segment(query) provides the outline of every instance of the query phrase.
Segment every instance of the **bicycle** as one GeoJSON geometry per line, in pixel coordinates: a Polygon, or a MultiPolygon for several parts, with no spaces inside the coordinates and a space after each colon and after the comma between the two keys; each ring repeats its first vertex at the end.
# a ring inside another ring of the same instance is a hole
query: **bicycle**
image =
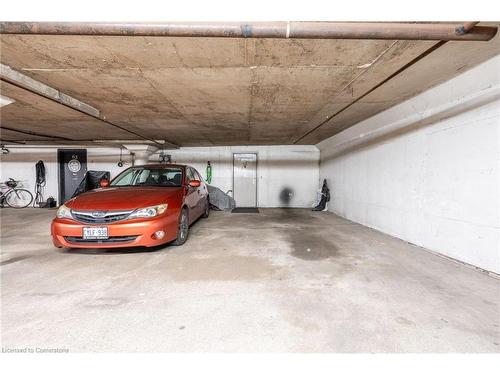
{"type": "Polygon", "coordinates": [[[4,207],[4,203],[13,208],[24,208],[29,206],[33,201],[33,196],[31,192],[25,189],[16,187],[20,185],[20,181],[17,181],[9,177],[9,180],[1,184],[3,188],[7,187],[7,190],[0,191],[0,201],[1,207],[4,207]]]}

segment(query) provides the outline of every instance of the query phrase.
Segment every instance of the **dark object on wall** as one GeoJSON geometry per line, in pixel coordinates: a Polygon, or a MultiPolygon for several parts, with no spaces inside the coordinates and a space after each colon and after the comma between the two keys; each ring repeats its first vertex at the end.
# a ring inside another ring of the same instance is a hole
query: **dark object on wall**
{"type": "Polygon", "coordinates": [[[235,200],[230,196],[218,188],[207,184],[209,195],[209,199],[211,207],[218,210],[230,211],[236,207],[235,200]]]}
{"type": "Polygon", "coordinates": [[[163,151],[161,151],[159,155],[159,162],[164,164],[167,163],[171,163],[171,155],[169,154],[167,154],[163,151]]]}
{"type": "Polygon", "coordinates": [[[43,194],[43,190],[46,184],[46,172],[44,163],[41,159],[35,164],[36,173],[35,190],[35,194],[34,207],[44,207],[45,205],[43,194]]]}
{"type": "Polygon", "coordinates": [[[59,203],[63,204],[73,196],[75,191],[84,177],[87,170],[87,149],[58,149],[59,179],[59,203]]]}
{"type": "Polygon", "coordinates": [[[120,147],[120,158],[118,164],[117,162],[118,167],[121,167],[119,168],[123,167],[124,164],[122,158],[123,147],[124,146],[120,147]]]}
{"type": "Polygon", "coordinates": [[[325,178],[324,180],[321,192],[321,199],[319,203],[316,207],[313,208],[313,211],[322,211],[325,209],[326,205],[330,200],[330,191],[328,187],[327,186],[327,182],[325,178]]]}
{"type": "Polygon", "coordinates": [[[283,206],[289,206],[291,202],[293,195],[293,190],[290,188],[288,187],[284,187],[280,193],[279,198],[283,206]]]}
{"type": "Polygon", "coordinates": [[[72,197],[79,195],[87,191],[99,188],[101,180],[110,180],[110,171],[96,171],[88,170],[84,177],[76,189],[72,197]]]}

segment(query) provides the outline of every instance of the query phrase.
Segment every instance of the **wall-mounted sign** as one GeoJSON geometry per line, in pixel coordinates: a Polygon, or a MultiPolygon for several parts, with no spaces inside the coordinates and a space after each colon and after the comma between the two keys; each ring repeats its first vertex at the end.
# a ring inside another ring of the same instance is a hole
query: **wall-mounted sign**
{"type": "Polygon", "coordinates": [[[87,170],[87,149],[58,149],[59,179],[59,200],[62,204],[71,198],[83,179],[87,170]]]}
{"type": "Polygon", "coordinates": [[[77,159],[73,159],[69,161],[67,165],[68,165],[68,168],[71,172],[76,173],[80,171],[81,169],[81,164],[77,159]]]}

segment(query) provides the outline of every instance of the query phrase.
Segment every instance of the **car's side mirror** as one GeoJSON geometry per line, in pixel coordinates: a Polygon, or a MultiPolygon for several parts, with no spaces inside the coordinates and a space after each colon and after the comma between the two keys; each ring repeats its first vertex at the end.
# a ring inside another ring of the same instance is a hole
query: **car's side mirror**
{"type": "Polygon", "coordinates": [[[108,187],[110,184],[109,180],[105,179],[101,179],[103,180],[100,180],[100,187],[103,188],[108,187]]]}
{"type": "Polygon", "coordinates": [[[202,183],[198,180],[191,180],[188,185],[191,187],[199,187],[201,184],[202,183]]]}

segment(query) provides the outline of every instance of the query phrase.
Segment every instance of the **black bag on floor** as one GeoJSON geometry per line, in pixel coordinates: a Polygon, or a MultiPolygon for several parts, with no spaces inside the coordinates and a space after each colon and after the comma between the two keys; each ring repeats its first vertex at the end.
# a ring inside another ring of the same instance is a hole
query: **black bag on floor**
{"type": "Polygon", "coordinates": [[[57,206],[57,202],[55,200],[51,195],[50,197],[48,197],[46,201],[42,203],[39,207],[42,208],[53,208],[57,206]]]}
{"type": "Polygon", "coordinates": [[[327,186],[327,182],[325,178],[324,180],[321,192],[321,199],[319,203],[316,207],[313,208],[313,211],[322,211],[326,208],[326,203],[330,201],[330,191],[328,187],[327,186]]]}

